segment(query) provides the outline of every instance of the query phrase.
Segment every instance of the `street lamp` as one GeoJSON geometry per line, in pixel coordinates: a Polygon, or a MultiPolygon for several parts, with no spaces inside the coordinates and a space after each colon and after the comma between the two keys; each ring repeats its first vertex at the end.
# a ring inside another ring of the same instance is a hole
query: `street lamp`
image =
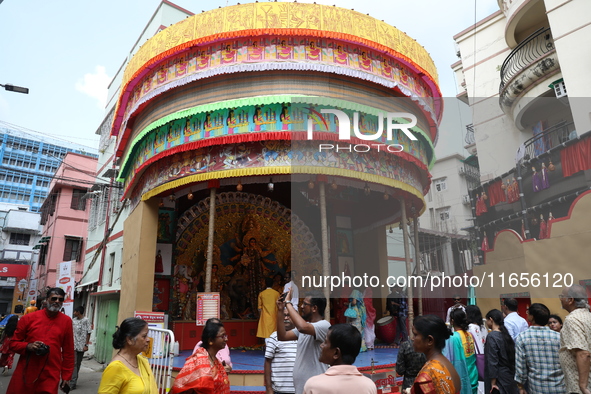
{"type": "Polygon", "coordinates": [[[5,90],[20,93],[27,94],[29,93],[29,89],[24,87],[17,86],[9,84],[4,84],[6,85],[0,84],[0,87],[3,87],[5,90]]]}

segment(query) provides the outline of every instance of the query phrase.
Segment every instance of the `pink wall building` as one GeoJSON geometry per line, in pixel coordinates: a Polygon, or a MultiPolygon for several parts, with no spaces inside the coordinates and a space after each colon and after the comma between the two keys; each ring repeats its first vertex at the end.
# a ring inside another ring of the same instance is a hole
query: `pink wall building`
{"type": "Polygon", "coordinates": [[[89,211],[89,200],[86,196],[95,182],[96,175],[97,159],[74,153],[68,153],[64,158],[50,185],[50,192],[41,209],[41,223],[44,227],[42,235],[47,240],[41,247],[37,272],[38,288],[43,293],[47,286],[54,287],[56,283],[58,264],[67,261],[75,261],[75,278],[78,282],[82,275],[87,232],[89,211]]]}

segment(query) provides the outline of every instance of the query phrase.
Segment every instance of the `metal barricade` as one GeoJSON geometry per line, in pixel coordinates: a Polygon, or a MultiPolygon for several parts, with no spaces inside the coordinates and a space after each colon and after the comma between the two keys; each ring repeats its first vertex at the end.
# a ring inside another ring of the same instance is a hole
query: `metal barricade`
{"type": "Polygon", "coordinates": [[[160,393],[165,394],[170,392],[172,386],[171,382],[174,353],[174,346],[175,340],[174,333],[170,330],[153,327],[149,327],[148,336],[151,340],[151,353],[150,364],[160,393]]]}

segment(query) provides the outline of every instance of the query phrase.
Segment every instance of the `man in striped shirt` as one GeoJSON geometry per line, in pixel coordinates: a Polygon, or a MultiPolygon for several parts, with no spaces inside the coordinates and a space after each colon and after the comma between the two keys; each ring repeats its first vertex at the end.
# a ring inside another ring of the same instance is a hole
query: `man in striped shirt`
{"type": "Polygon", "coordinates": [[[515,379],[521,394],[527,393],[532,394],[560,394],[566,392],[563,372],[559,361],[558,352],[560,348],[560,333],[551,330],[547,325],[551,311],[544,305],[539,303],[533,303],[527,311],[527,319],[532,324],[529,328],[518,335],[516,340],[515,371],[515,379]],[[525,390],[526,384],[528,388],[525,390]]]}
{"type": "MultiPolygon", "coordinates": [[[[297,349],[298,340],[278,341],[276,331],[271,334],[270,338],[266,339],[266,345],[264,371],[264,379],[266,390],[266,394],[280,394],[295,393],[293,378],[293,372],[297,349]]],[[[294,326],[289,317],[288,311],[284,308],[284,323],[285,329],[288,333],[294,326]]]]}

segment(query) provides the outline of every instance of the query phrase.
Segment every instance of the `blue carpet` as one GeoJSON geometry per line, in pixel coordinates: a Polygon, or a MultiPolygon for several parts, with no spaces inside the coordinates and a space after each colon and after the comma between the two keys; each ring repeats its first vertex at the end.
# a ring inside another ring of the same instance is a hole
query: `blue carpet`
{"type": "MultiPolygon", "coordinates": [[[[245,371],[262,371],[264,368],[264,352],[260,350],[230,350],[231,357],[234,370],[245,371]]],[[[375,367],[396,363],[396,358],[398,353],[398,349],[392,348],[379,348],[373,350],[364,352],[359,354],[354,365],[359,368],[370,367],[373,359],[375,367]]],[[[181,352],[173,361],[173,368],[178,369],[182,368],[187,357],[191,356],[191,351],[187,350],[181,352]]],[[[153,363],[157,360],[152,360],[153,363]]]]}

